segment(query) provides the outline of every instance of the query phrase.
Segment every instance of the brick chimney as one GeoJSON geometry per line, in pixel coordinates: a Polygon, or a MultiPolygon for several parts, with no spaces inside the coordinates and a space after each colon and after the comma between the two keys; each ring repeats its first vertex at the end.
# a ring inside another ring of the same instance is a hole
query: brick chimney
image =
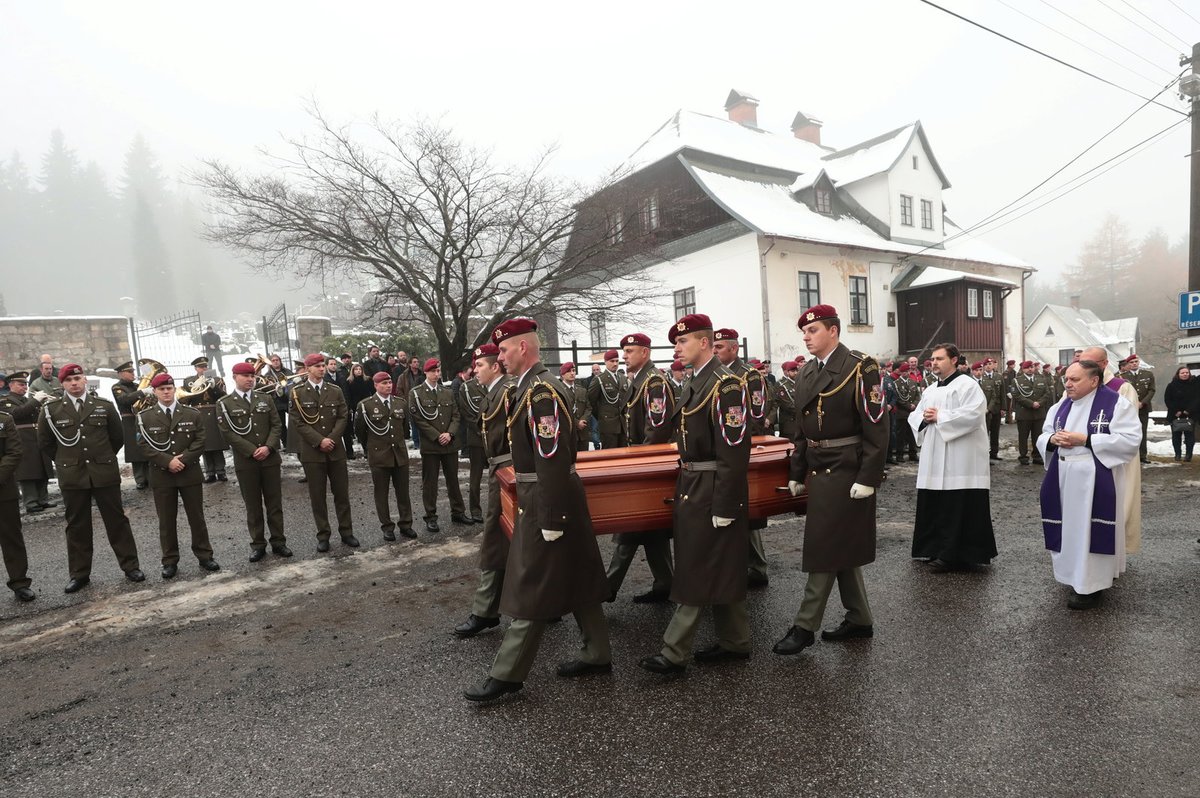
{"type": "Polygon", "coordinates": [[[1073,310],[1080,311],[1081,294],[1073,294],[1069,298],[1070,306],[1073,310]]]}
{"type": "Polygon", "coordinates": [[[731,90],[724,105],[730,120],[749,127],[757,127],[756,109],[759,101],[749,94],[735,90],[731,90]]]}
{"type": "Polygon", "coordinates": [[[821,132],[822,122],[818,119],[805,114],[802,112],[798,112],[795,117],[791,127],[793,133],[796,138],[818,145],[821,145],[821,132]]]}

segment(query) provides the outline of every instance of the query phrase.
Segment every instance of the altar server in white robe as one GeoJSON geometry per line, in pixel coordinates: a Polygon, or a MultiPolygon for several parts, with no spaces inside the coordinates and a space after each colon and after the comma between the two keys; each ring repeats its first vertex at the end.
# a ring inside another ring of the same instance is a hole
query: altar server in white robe
{"type": "MultiPolygon", "coordinates": [[[[1140,462],[1136,459],[1120,467],[1125,473],[1127,488],[1124,498],[1125,542],[1126,554],[1131,555],[1138,553],[1141,539],[1141,491],[1142,475],[1140,462]]],[[[1120,396],[1130,401],[1134,408],[1138,407],[1139,401],[1135,387],[1119,377],[1112,368],[1107,358],[1107,350],[1102,347],[1088,347],[1080,353],[1080,360],[1091,360],[1097,363],[1105,372],[1101,383],[1117,391],[1120,396]]]]}
{"type": "Polygon", "coordinates": [[[989,440],[986,426],[987,398],[977,382],[955,368],[960,352],[953,344],[942,344],[933,350],[931,360],[937,382],[925,390],[917,407],[907,418],[921,447],[917,481],[917,502],[912,551],[913,558],[927,560],[935,572],[972,570],[989,563],[997,553],[990,511],[990,483],[989,440]]]}
{"type": "Polygon", "coordinates": [[[1138,460],[1142,430],[1136,407],[1115,391],[1101,384],[1104,369],[1094,361],[1082,360],[1071,365],[1066,373],[1064,398],[1050,409],[1037,445],[1044,456],[1047,471],[1041,490],[1042,521],[1046,547],[1050,549],[1055,579],[1073,589],[1067,604],[1072,609],[1088,609],[1099,605],[1103,593],[1126,568],[1124,497],[1130,486],[1125,464],[1138,460]]]}

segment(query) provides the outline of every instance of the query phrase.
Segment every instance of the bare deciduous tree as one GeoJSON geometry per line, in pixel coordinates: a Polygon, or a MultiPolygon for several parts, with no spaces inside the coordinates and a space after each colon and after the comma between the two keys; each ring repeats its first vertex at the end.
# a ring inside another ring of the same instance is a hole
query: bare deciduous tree
{"type": "Polygon", "coordinates": [[[637,269],[626,258],[616,264],[604,245],[605,235],[581,232],[577,204],[602,187],[583,188],[552,176],[548,169],[549,150],[524,169],[500,164],[491,152],[466,145],[442,124],[421,121],[407,125],[385,124],[376,117],[367,127],[370,144],[361,142],[348,127],[336,127],[314,108],[317,133],[312,139],[292,140],[288,156],[270,155],[271,170],[249,175],[216,161],[207,161],[194,179],[208,191],[217,220],[207,229],[210,239],[253,256],[253,266],[270,273],[322,280],[348,276],[375,286],[374,307],[393,319],[427,324],[437,341],[442,359],[456,370],[499,321],[523,313],[547,321],[556,317],[582,320],[588,312],[604,311],[617,318],[628,314],[654,291],[619,278],[637,269]]]}

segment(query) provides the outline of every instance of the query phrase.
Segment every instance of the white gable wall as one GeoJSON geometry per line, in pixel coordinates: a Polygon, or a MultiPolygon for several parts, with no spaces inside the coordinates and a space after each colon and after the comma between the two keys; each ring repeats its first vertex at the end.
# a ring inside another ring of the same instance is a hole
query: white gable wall
{"type": "Polygon", "coordinates": [[[919,136],[914,136],[903,154],[888,174],[890,205],[891,215],[883,218],[890,223],[891,237],[930,243],[942,241],[942,183],[935,170],[919,136]],[[901,194],[913,197],[913,226],[902,225],[901,194]],[[922,228],[921,200],[931,201],[933,205],[933,230],[922,228]],[[917,157],[917,168],[913,169],[913,157],[917,157]]]}
{"type": "MultiPolygon", "coordinates": [[[[891,197],[888,177],[887,173],[881,173],[854,183],[846,187],[849,194],[868,212],[885,223],[889,223],[892,213],[893,198],[891,197]]],[[[898,195],[893,202],[899,202],[898,195]]]]}

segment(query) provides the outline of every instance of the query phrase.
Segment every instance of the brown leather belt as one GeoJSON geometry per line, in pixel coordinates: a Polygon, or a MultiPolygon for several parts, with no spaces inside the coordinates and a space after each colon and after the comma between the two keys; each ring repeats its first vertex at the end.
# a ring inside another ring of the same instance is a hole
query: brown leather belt
{"type": "Polygon", "coordinates": [[[813,448],[836,448],[854,445],[859,443],[863,440],[861,435],[856,435],[847,437],[819,440],[806,439],[807,445],[813,448]]]}
{"type": "Polygon", "coordinates": [[[495,468],[506,464],[512,461],[512,457],[511,454],[504,454],[494,457],[489,457],[488,462],[490,467],[495,468]]]}
{"type": "MultiPolygon", "coordinates": [[[[515,472],[515,481],[518,483],[535,483],[540,479],[536,473],[520,472],[515,472]]],[[[576,466],[572,465],[569,469],[569,473],[573,474],[577,473],[576,466]]]]}
{"type": "Polygon", "coordinates": [[[692,461],[690,462],[681,462],[681,468],[688,471],[699,472],[711,471],[713,472],[717,471],[718,461],[692,461]]]}

